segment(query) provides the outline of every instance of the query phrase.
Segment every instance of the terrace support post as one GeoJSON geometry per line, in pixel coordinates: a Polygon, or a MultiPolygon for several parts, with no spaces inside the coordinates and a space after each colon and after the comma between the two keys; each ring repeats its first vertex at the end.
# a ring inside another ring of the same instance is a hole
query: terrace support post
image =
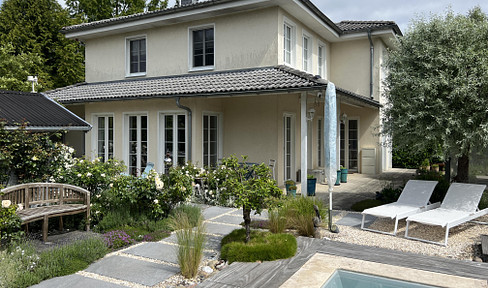
{"type": "Polygon", "coordinates": [[[307,146],[308,148],[307,141],[307,131],[308,133],[307,124],[307,92],[302,92],[300,97],[301,103],[300,117],[301,129],[300,134],[301,132],[301,148],[300,146],[301,154],[301,174],[300,178],[301,182],[301,196],[304,197],[308,196],[307,189],[307,168],[308,164],[307,162],[308,156],[307,146]]]}
{"type": "Polygon", "coordinates": [[[48,230],[48,217],[46,214],[43,219],[43,225],[42,230],[43,242],[47,242],[48,230]]]}

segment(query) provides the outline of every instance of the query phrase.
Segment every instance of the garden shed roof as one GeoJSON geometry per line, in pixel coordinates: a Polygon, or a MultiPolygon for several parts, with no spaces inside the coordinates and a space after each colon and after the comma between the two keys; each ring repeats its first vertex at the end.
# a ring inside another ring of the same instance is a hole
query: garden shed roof
{"type": "Polygon", "coordinates": [[[27,130],[49,131],[68,130],[76,130],[87,131],[91,129],[91,125],[61,105],[57,103],[48,97],[41,93],[36,93],[12,91],[0,90],[0,121],[6,121],[5,129],[17,129],[20,123],[27,122],[27,130]]]}

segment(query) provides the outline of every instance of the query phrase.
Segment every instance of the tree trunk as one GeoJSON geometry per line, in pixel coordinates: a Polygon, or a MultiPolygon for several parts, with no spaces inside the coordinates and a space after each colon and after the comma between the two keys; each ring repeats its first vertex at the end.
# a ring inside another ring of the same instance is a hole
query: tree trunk
{"type": "Polygon", "coordinates": [[[246,234],[245,244],[246,243],[248,243],[250,239],[250,228],[251,218],[250,216],[251,210],[247,208],[243,208],[243,216],[245,224],[246,234]]]}
{"type": "Polygon", "coordinates": [[[455,180],[458,182],[467,183],[469,180],[469,156],[465,154],[462,155],[462,156],[458,158],[457,173],[455,180]]]}

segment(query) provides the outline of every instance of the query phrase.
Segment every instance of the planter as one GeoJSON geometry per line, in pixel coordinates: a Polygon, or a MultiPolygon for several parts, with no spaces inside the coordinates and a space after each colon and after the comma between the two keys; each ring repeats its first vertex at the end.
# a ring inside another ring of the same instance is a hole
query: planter
{"type": "Polygon", "coordinates": [[[341,183],[347,183],[347,179],[348,169],[341,169],[341,183]]]}
{"type": "Polygon", "coordinates": [[[296,190],[293,190],[289,189],[291,190],[287,190],[287,196],[291,196],[296,197],[296,190]]]}
{"type": "Polygon", "coordinates": [[[340,186],[341,174],[341,170],[337,170],[337,180],[336,178],[335,186],[340,186]]]}
{"type": "Polygon", "coordinates": [[[307,196],[315,196],[316,186],[316,178],[311,178],[313,179],[307,179],[307,196]]]}

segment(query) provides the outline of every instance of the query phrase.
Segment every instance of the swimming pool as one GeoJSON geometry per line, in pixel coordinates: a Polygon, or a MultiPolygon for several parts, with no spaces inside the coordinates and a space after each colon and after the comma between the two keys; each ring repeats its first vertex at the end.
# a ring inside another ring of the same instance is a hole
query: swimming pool
{"type": "Polygon", "coordinates": [[[404,281],[391,279],[388,278],[371,275],[343,270],[336,270],[327,281],[322,288],[435,288],[435,286],[427,285],[404,281]]]}

